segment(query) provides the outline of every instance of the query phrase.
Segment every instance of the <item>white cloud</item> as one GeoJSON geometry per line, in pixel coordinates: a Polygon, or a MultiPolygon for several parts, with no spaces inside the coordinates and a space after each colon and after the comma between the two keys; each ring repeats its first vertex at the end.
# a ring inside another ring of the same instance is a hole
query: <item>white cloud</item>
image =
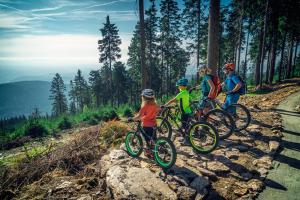
{"type": "MultiPolygon", "coordinates": [[[[29,35],[16,38],[0,39],[0,61],[7,63],[18,63],[19,66],[22,62],[26,66],[35,65],[42,69],[46,66],[69,68],[71,66],[82,66],[91,65],[93,66],[98,65],[99,54],[98,49],[98,41],[100,37],[96,35],[69,35],[63,34],[65,35],[29,35]]],[[[122,63],[127,61],[128,46],[130,43],[130,36],[126,34],[121,34],[122,44],[121,43],[122,63]]]]}

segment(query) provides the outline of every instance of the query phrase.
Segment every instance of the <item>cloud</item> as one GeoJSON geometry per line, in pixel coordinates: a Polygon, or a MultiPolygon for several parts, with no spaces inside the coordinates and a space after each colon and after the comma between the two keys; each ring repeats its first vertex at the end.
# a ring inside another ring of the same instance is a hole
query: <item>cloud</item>
{"type": "MultiPolygon", "coordinates": [[[[63,34],[61,35],[28,35],[17,38],[5,39],[0,39],[1,52],[0,57],[0,61],[8,63],[19,63],[23,62],[25,66],[28,65],[40,65],[40,69],[44,66],[51,66],[68,67],[71,65],[75,66],[98,65],[99,54],[98,49],[98,44],[99,36],[95,35],[71,35],[63,34]]],[[[130,36],[126,34],[121,34],[122,44],[121,43],[122,63],[127,61],[128,46],[130,42],[130,36]]]]}

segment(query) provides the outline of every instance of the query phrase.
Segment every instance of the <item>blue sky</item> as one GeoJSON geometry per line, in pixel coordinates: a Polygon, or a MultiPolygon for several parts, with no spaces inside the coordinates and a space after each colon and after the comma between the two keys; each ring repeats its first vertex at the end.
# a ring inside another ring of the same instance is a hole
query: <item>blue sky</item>
{"type": "MultiPolygon", "coordinates": [[[[127,58],[128,47],[136,23],[138,19],[136,0],[33,0],[0,0],[0,83],[26,79],[47,79],[57,72],[62,73],[65,79],[70,79],[80,67],[86,74],[92,69],[99,68],[98,59],[97,41],[101,38],[99,30],[103,25],[106,16],[110,15],[111,21],[117,25],[122,42],[121,48],[122,52],[122,57],[121,61],[126,62],[127,58]]],[[[148,0],[144,0],[146,9],[148,5],[148,0]]],[[[182,6],[182,1],[178,1],[181,8],[182,6]]],[[[160,1],[156,1],[158,6],[160,1]]]]}

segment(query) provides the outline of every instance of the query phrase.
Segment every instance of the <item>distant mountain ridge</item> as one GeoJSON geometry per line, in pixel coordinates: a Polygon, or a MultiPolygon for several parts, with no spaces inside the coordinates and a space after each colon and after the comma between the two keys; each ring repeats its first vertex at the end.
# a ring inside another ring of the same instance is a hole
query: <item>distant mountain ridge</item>
{"type": "Polygon", "coordinates": [[[51,103],[49,99],[51,82],[46,81],[19,81],[21,82],[16,82],[0,84],[0,118],[7,118],[22,115],[26,115],[26,116],[30,115],[35,107],[39,108],[42,115],[47,113],[51,114],[51,103]]]}

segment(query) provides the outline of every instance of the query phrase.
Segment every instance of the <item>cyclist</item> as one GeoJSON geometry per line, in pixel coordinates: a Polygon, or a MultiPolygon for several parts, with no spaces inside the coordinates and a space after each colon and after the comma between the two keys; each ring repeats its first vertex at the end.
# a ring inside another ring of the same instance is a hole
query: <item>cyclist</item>
{"type": "Polygon", "coordinates": [[[213,77],[211,74],[211,69],[207,68],[208,67],[204,67],[200,69],[199,72],[200,77],[203,77],[203,81],[202,81],[201,85],[196,86],[195,89],[199,89],[201,88],[202,95],[199,102],[198,107],[197,118],[200,118],[201,116],[209,111],[209,99],[214,99],[215,97],[215,93],[216,87],[213,82],[213,77]]]}
{"type": "Polygon", "coordinates": [[[177,86],[180,92],[178,93],[176,97],[172,99],[163,106],[167,106],[173,103],[178,102],[179,102],[179,104],[181,112],[181,122],[182,126],[181,128],[184,135],[183,136],[184,138],[182,142],[182,145],[189,145],[188,139],[186,136],[185,132],[187,131],[188,127],[188,121],[190,116],[192,112],[190,106],[189,96],[189,92],[187,90],[188,80],[185,78],[181,78],[176,82],[176,86],[177,86]]]}
{"type": "MultiPolygon", "coordinates": [[[[151,139],[152,137],[155,141],[156,139],[156,134],[155,130],[156,124],[156,117],[158,113],[159,109],[159,107],[157,106],[155,97],[154,92],[152,89],[144,89],[141,94],[142,99],[141,108],[139,112],[132,120],[136,121],[141,120],[142,124],[143,131],[143,135],[145,139],[148,146],[148,147],[153,148],[153,143],[152,145],[151,139]]],[[[145,150],[145,155],[152,158],[153,156],[151,150],[145,150]]],[[[128,120],[131,121],[131,119],[128,120]]]]}
{"type": "MultiPolygon", "coordinates": [[[[240,96],[239,92],[238,92],[243,85],[240,79],[235,73],[235,64],[233,63],[228,63],[224,66],[223,70],[226,75],[226,79],[225,80],[222,84],[222,86],[226,88],[226,98],[223,108],[226,109],[230,104],[237,103],[240,97],[240,96]]],[[[229,111],[233,114],[236,114],[236,109],[233,108],[233,109],[229,111]]]]}

